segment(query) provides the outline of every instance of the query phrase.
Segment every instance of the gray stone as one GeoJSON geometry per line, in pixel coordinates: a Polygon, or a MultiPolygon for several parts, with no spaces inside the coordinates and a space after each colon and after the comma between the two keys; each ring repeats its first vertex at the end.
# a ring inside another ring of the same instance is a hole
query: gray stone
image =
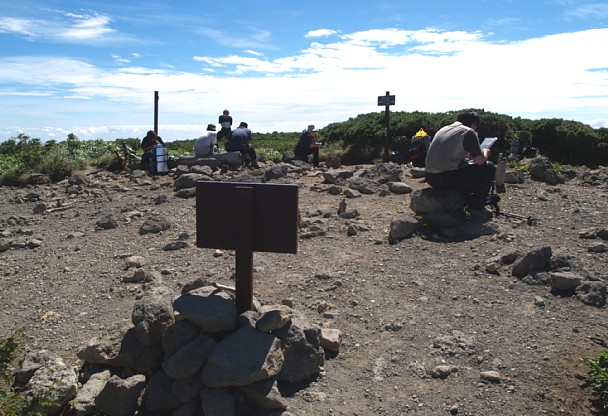
{"type": "Polygon", "coordinates": [[[140,268],[146,265],[146,261],[144,257],[140,256],[129,256],[129,257],[125,259],[125,269],[136,268],[140,268]]]}
{"type": "Polygon", "coordinates": [[[36,351],[28,351],[24,357],[20,362],[19,368],[15,376],[16,381],[24,384],[28,383],[35,372],[46,364],[52,361],[56,357],[48,350],[40,350],[36,351]]]}
{"type": "Polygon", "coordinates": [[[201,400],[197,393],[197,397],[188,402],[183,404],[177,409],[173,412],[172,416],[198,416],[202,415],[201,400]]]}
{"type": "Polygon", "coordinates": [[[445,365],[440,365],[438,366],[437,366],[433,369],[429,371],[429,375],[433,378],[438,379],[445,379],[449,377],[452,373],[454,373],[458,372],[458,368],[453,366],[445,365]]]}
{"type": "Polygon", "coordinates": [[[175,194],[175,197],[179,198],[184,199],[194,198],[196,195],[196,188],[192,187],[194,188],[187,188],[178,190],[175,194]]]}
{"type": "Polygon", "coordinates": [[[403,173],[402,167],[400,165],[393,163],[382,163],[374,165],[365,172],[365,177],[374,181],[378,183],[383,184],[391,182],[401,182],[401,178],[403,173]]]}
{"type": "Polygon", "coordinates": [[[531,162],[529,171],[531,179],[537,181],[545,182],[546,171],[551,168],[551,163],[549,159],[545,157],[536,157],[531,162]]]}
{"type": "Polygon", "coordinates": [[[197,180],[209,180],[208,175],[197,173],[187,173],[179,176],[174,182],[174,186],[176,190],[191,188],[195,188],[197,180]]]}
{"type": "Polygon", "coordinates": [[[559,292],[569,292],[573,291],[581,284],[582,278],[581,276],[574,273],[568,272],[558,272],[554,273],[551,273],[551,284],[552,288],[559,292]]]}
{"type": "Polygon", "coordinates": [[[95,399],[95,406],[109,416],[130,416],[134,414],[139,397],[145,386],[145,376],[138,374],[123,380],[117,376],[113,376],[108,379],[99,395],[95,399]]]}
{"type": "Polygon", "coordinates": [[[183,346],[196,338],[201,332],[200,328],[184,319],[176,322],[174,324],[167,328],[161,340],[162,349],[166,357],[169,357],[183,346]]]}
{"type": "Polygon", "coordinates": [[[171,301],[161,296],[148,295],[137,301],[133,307],[131,319],[140,342],[147,346],[159,344],[164,333],[168,327],[172,325],[175,321],[173,309],[171,301]]]}
{"type": "Polygon", "coordinates": [[[525,183],[525,176],[523,171],[513,170],[506,170],[505,175],[504,182],[510,184],[521,184],[525,183]]]}
{"type": "Polygon", "coordinates": [[[199,375],[198,376],[186,379],[178,379],[174,380],[172,387],[172,392],[175,397],[182,403],[187,403],[194,399],[198,396],[200,391],[205,387],[199,375]]]}
{"type": "Polygon", "coordinates": [[[142,225],[139,230],[139,234],[143,235],[151,233],[159,233],[167,230],[171,228],[171,224],[168,220],[161,218],[153,217],[146,220],[142,225]]]}
{"type": "Polygon", "coordinates": [[[165,251],[174,251],[182,249],[189,247],[189,244],[185,241],[174,241],[164,246],[163,249],[165,251]]]}
{"type": "Polygon", "coordinates": [[[532,271],[543,270],[550,266],[552,252],[551,247],[540,247],[532,250],[516,261],[513,266],[512,271],[512,275],[519,278],[523,278],[532,271]]]}
{"type": "Polygon", "coordinates": [[[289,167],[284,163],[280,163],[273,166],[264,173],[264,177],[266,181],[277,179],[285,178],[289,171],[289,167]]]}
{"type": "Polygon", "coordinates": [[[350,188],[358,191],[363,194],[370,195],[379,192],[380,188],[380,182],[366,177],[356,177],[351,180],[350,184],[350,188]]]}
{"type": "Polygon", "coordinates": [[[159,345],[148,347],[140,342],[134,328],[130,329],[111,333],[108,337],[91,339],[87,345],[77,352],[77,357],[88,363],[131,368],[137,372],[144,373],[160,368],[163,356],[161,347],[159,345]]]}
{"type": "Polygon", "coordinates": [[[227,389],[219,388],[206,388],[201,391],[200,395],[201,407],[205,416],[224,416],[235,415],[236,405],[234,397],[227,389]]]}
{"type": "Polygon", "coordinates": [[[321,332],[320,345],[324,350],[329,351],[335,353],[339,353],[341,343],[340,338],[342,333],[339,329],[325,328],[321,328],[321,332]]]}
{"type": "Polygon", "coordinates": [[[121,216],[114,214],[106,214],[95,223],[96,229],[102,230],[113,229],[118,227],[119,223],[124,222],[124,220],[121,216]]]}
{"type": "Polygon", "coordinates": [[[413,189],[410,186],[403,182],[389,182],[388,185],[388,190],[396,194],[407,194],[412,193],[413,189]]]}
{"type": "Polygon", "coordinates": [[[284,363],[277,379],[280,381],[286,381],[290,383],[295,383],[304,381],[318,374],[324,362],[324,354],[320,346],[321,334],[321,330],[317,325],[311,324],[303,313],[294,310],[294,314],[290,324],[285,326],[279,330],[275,331],[275,335],[281,340],[281,345],[284,352],[284,363]]]}
{"type": "Polygon", "coordinates": [[[198,337],[183,346],[163,362],[163,368],[168,376],[174,379],[186,379],[194,377],[203,367],[216,344],[212,337],[205,335],[199,335],[198,337]]]}
{"type": "Polygon", "coordinates": [[[203,287],[181,295],[173,301],[173,308],[178,312],[186,319],[208,333],[216,333],[228,331],[233,331],[237,325],[238,316],[235,304],[227,294],[219,290],[215,290],[210,293],[203,287]]]}
{"type": "Polygon", "coordinates": [[[598,307],[602,307],[607,304],[607,300],[608,288],[606,283],[602,281],[584,281],[580,286],[575,289],[577,298],[581,300],[585,304],[598,307]]]}
{"type": "Polygon", "coordinates": [[[267,379],[245,386],[240,386],[238,389],[254,404],[260,409],[269,410],[277,410],[286,409],[287,405],[285,401],[278,390],[276,380],[272,379],[267,379]]]}
{"type": "Polygon", "coordinates": [[[33,395],[43,395],[45,399],[36,405],[34,410],[43,412],[46,414],[53,414],[57,412],[76,396],[78,389],[78,378],[76,373],[72,367],[65,364],[62,359],[58,357],[54,357],[48,361],[40,368],[31,377],[27,386],[27,392],[33,395]]]}
{"type": "Polygon", "coordinates": [[[77,415],[82,416],[92,415],[96,414],[99,410],[95,404],[95,400],[104,388],[111,375],[110,370],[105,370],[105,371],[91,375],[84,385],[80,388],[72,405],[77,415]]]}
{"type": "Polygon", "coordinates": [[[353,172],[349,170],[341,169],[330,169],[327,171],[323,172],[323,178],[326,183],[335,184],[340,180],[345,180],[350,178],[353,176],[353,172]]]}
{"type": "Polygon", "coordinates": [[[498,383],[502,380],[502,375],[497,371],[492,370],[490,371],[485,371],[480,373],[480,378],[483,380],[491,382],[498,383]]]}
{"type": "Polygon", "coordinates": [[[162,371],[158,371],[151,377],[144,394],[143,402],[148,410],[152,411],[175,410],[180,406],[180,403],[172,392],[172,388],[174,381],[170,378],[162,371]]]}
{"type": "Polygon", "coordinates": [[[275,336],[263,333],[249,326],[243,326],[220,342],[209,357],[208,363],[204,366],[201,377],[204,384],[209,387],[225,387],[246,385],[261,380],[276,376],[281,369],[284,359],[280,341],[275,336]]]}
{"type": "Polygon", "coordinates": [[[393,244],[407,238],[411,237],[420,230],[421,224],[416,220],[412,218],[406,217],[407,218],[394,219],[391,221],[389,235],[389,242],[393,244]]]}
{"type": "Polygon", "coordinates": [[[264,306],[261,311],[262,315],[257,321],[255,325],[255,328],[263,332],[270,332],[282,327],[288,323],[293,315],[293,310],[285,305],[274,305],[270,306],[264,306]]]}

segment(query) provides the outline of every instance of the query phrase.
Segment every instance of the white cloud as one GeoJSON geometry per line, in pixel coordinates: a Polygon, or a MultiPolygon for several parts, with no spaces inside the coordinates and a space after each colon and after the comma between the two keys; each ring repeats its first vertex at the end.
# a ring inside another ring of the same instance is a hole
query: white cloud
{"type": "Polygon", "coordinates": [[[319,29],[317,30],[312,30],[308,32],[305,36],[305,38],[327,37],[328,37],[338,33],[336,30],[326,29],[319,29]]]}
{"type": "MultiPolygon", "coordinates": [[[[343,35],[334,42],[314,42],[297,54],[271,59],[247,49],[244,54],[219,57],[201,56],[192,58],[204,66],[200,72],[186,72],[169,69],[153,69],[137,66],[106,70],[77,60],[62,58],[0,58],[0,83],[17,83],[33,94],[47,93],[54,100],[46,106],[49,114],[36,115],[48,126],[47,119],[65,123],[68,116],[77,121],[80,114],[94,114],[94,120],[101,128],[76,127],[77,135],[114,134],[103,138],[138,137],[149,128],[152,108],[152,87],[160,92],[160,121],[164,137],[171,139],[195,138],[207,123],[216,121],[223,108],[229,108],[237,121],[248,121],[254,131],[300,131],[309,124],[322,125],[379,110],[376,99],[387,91],[395,94],[397,103],[391,110],[438,112],[471,107],[527,118],[559,117],[603,125],[607,111],[605,99],[608,94],[608,55],[590,52],[608,49],[608,29],[597,29],[542,37],[516,42],[492,43],[480,32],[443,32],[433,29],[414,31],[387,29],[359,32],[343,35]],[[139,126],[139,132],[130,127],[119,135],[116,125],[139,126]],[[70,111],[54,114],[59,108],[66,108],[70,111]]],[[[20,119],[28,105],[21,91],[4,91],[0,96],[0,125],[6,125],[20,119]]]]}

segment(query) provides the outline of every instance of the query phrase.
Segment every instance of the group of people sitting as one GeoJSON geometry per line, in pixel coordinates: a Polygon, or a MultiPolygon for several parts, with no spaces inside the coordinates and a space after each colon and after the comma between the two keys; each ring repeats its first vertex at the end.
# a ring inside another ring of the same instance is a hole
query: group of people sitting
{"type": "Polygon", "coordinates": [[[198,157],[205,157],[219,152],[219,145],[218,140],[222,140],[224,146],[226,151],[238,151],[248,158],[252,167],[256,169],[260,167],[257,160],[257,155],[254,147],[252,143],[252,133],[246,122],[241,122],[236,130],[232,131],[232,119],[228,110],[224,110],[222,115],[219,116],[219,123],[222,129],[217,133],[215,124],[208,124],[206,131],[196,140],[194,147],[194,155],[198,157]]]}
{"type": "MultiPolygon", "coordinates": [[[[217,128],[215,124],[208,124],[206,131],[196,140],[194,147],[194,155],[197,157],[204,157],[212,155],[219,152],[219,143],[222,142],[226,151],[239,151],[251,161],[251,166],[256,169],[260,167],[257,160],[257,155],[254,147],[252,143],[252,133],[246,122],[241,122],[236,130],[232,130],[232,118],[228,110],[224,110],[218,120],[221,130],[216,132],[217,128]]],[[[309,164],[309,155],[313,154],[313,166],[318,167],[320,162],[319,153],[319,149],[322,144],[316,140],[317,130],[314,125],[309,125],[307,129],[303,132],[294,150],[295,157],[309,164]]]]}
{"type": "MultiPolygon", "coordinates": [[[[477,111],[468,110],[460,113],[454,123],[443,127],[434,135],[425,157],[425,178],[427,183],[434,188],[448,190],[457,189],[464,199],[471,218],[476,219],[488,219],[485,209],[496,172],[496,166],[489,160],[490,149],[481,147],[476,131],[482,122],[477,111]]],[[[228,110],[224,110],[218,121],[221,127],[220,133],[216,133],[216,124],[209,124],[206,130],[197,140],[194,146],[194,154],[198,157],[205,157],[219,152],[218,140],[222,140],[226,151],[237,151],[249,157],[253,168],[259,168],[256,152],[252,143],[252,133],[246,122],[241,122],[235,130],[231,130],[232,120],[228,110]]],[[[295,157],[307,163],[311,154],[313,167],[319,167],[319,150],[322,145],[316,138],[317,130],[314,125],[309,125],[301,135],[294,149],[295,157]]],[[[142,169],[150,164],[151,153],[149,151],[164,141],[152,131],[149,131],[141,144],[144,154],[142,158],[142,169]]],[[[520,144],[513,142],[512,147],[520,144]]],[[[516,153],[513,148],[510,153],[516,153]]]]}

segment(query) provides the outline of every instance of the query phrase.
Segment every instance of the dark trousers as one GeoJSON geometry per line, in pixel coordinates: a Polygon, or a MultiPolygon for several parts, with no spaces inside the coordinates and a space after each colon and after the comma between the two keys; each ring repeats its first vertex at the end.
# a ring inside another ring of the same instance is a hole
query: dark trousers
{"type": "Polygon", "coordinates": [[[294,155],[298,158],[307,163],[309,163],[309,160],[308,155],[312,154],[313,156],[313,166],[318,168],[319,164],[319,148],[317,147],[312,147],[305,150],[304,151],[300,150],[294,155]]]}
{"type": "Polygon", "coordinates": [[[257,155],[253,146],[249,144],[248,144],[244,146],[246,147],[240,148],[226,148],[227,151],[238,151],[245,155],[245,154],[249,155],[249,157],[251,161],[254,166],[257,164],[257,155]]]}
{"type": "Polygon", "coordinates": [[[141,170],[148,171],[152,162],[152,151],[148,150],[150,151],[145,151],[142,155],[140,165],[141,170]]]}
{"type": "Polygon", "coordinates": [[[488,196],[496,173],[496,166],[491,162],[488,161],[482,165],[472,164],[466,165],[458,169],[439,173],[425,173],[425,180],[434,188],[448,190],[458,190],[465,200],[468,207],[472,209],[482,209],[486,205],[488,196]]]}

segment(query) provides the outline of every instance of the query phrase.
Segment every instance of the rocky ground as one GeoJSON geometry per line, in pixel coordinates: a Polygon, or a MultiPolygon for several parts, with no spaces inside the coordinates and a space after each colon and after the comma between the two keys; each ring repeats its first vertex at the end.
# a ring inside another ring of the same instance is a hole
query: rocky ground
{"type": "MultiPolygon", "coordinates": [[[[318,325],[342,330],[340,353],[328,357],[318,379],[298,389],[284,387],[283,391],[290,415],[593,415],[592,391],[584,386],[586,370],[578,361],[608,347],[608,308],[589,305],[573,293],[560,295],[552,291],[550,273],[523,280],[512,275],[510,265],[495,260],[514,251],[525,254],[538,247],[551,247],[553,271],[570,272],[583,280],[604,281],[608,278],[606,243],[597,232],[608,227],[608,170],[574,169],[564,184],[552,185],[527,179],[523,184],[507,185],[500,209],[536,219],[532,226],[524,220],[500,216],[491,220],[499,225],[500,233],[461,240],[434,238],[432,234],[417,234],[395,244],[388,244],[392,220],[413,217],[409,194],[390,192],[385,184],[374,194],[356,193],[345,199],[348,183],[333,185],[325,183],[323,170],[292,169],[288,175],[270,182],[299,183],[299,209],[303,224],[296,254],[260,253],[254,254],[254,293],[261,303],[280,303],[288,299],[318,325]],[[346,219],[336,215],[343,199],[359,216],[346,219]]],[[[76,352],[94,337],[108,333],[131,319],[132,306],[142,290],[141,283],[127,283],[134,272],[125,261],[132,255],[144,256],[144,270],[161,272],[165,284],[178,294],[184,285],[197,279],[233,286],[235,259],[233,251],[196,248],[196,201],[184,194],[176,195],[174,174],[149,178],[145,175],[89,171],[70,181],[21,189],[0,187],[0,301],[4,308],[0,318],[0,337],[22,326],[30,349],[49,349],[78,367],[76,352]],[[159,233],[139,234],[140,227],[149,218],[165,219],[171,227],[159,233]]],[[[259,182],[270,165],[260,170],[209,174],[224,181],[250,177],[259,182]]],[[[402,180],[414,191],[428,186],[412,176],[407,166],[403,166],[402,180]]],[[[342,167],[359,174],[370,166],[342,167]]]]}

